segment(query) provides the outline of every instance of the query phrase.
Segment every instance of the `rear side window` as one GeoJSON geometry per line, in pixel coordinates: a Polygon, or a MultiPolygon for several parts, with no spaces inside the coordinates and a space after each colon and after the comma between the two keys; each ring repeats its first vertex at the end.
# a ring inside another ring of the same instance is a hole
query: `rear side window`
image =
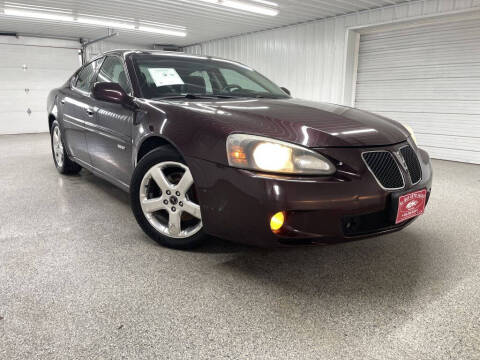
{"type": "Polygon", "coordinates": [[[98,67],[99,67],[103,60],[103,58],[95,61],[87,65],[78,73],[76,78],[74,81],[74,87],[82,91],[90,92],[91,88],[93,84],[94,76],[98,67]]]}
{"type": "Polygon", "coordinates": [[[122,61],[118,57],[108,56],[102,65],[97,78],[97,82],[107,82],[118,83],[127,93],[131,93],[131,89],[126,75],[122,61]]]}

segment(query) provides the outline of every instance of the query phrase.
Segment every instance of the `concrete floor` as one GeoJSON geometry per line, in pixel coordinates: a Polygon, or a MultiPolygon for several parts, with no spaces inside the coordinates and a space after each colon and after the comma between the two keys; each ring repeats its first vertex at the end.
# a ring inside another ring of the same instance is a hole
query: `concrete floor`
{"type": "Polygon", "coordinates": [[[181,252],[162,248],[143,234],[131,214],[127,194],[84,171],[79,176],[63,177],[56,172],[50,155],[48,135],[0,136],[0,359],[255,359],[480,359],[480,166],[440,161],[434,161],[435,174],[434,191],[426,215],[402,232],[367,240],[326,247],[265,250],[248,248],[214,240],[196,252],[181,252]]]}

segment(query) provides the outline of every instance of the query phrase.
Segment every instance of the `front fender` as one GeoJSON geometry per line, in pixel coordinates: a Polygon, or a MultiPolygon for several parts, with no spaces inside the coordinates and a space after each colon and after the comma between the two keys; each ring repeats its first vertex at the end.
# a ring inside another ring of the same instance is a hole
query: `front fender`
{"type": "MultiPolygon", "coordinates": [[[[139,109],[137,114],[135,128],[133,132],[134,136],[134,146],[138,149],[141,143],[149,137],[156,136],[165,140],[178,150],[184,159],[189,158],[197,158],[225,165],[228,165],[228,160],[226,154],[225,142],[227,136],[230,132],[228,123],[216,120],[205,113],[190,111],[185,103],[175,104],[164,102],[153,101],[142,99],[136,99],[139,109]]],[[[134,153],[134,158],[138,155],[134,153]]]]}

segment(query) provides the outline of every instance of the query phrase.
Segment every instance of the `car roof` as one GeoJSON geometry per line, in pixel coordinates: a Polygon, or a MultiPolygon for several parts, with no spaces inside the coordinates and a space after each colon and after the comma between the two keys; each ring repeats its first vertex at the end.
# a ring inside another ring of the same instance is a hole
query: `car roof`
{"type": "Polygon", "coordinates": [[[183,52],[175,51],[155,50],[133,49],[117,49],[113,50],[110,50],[97,57],[109,55],[119,55],[123,57],[126,57],[133,54],[144,55],[161,55],[177,57],[181,58],[184,57],[203,59],[208,58],[212,58],[210,57],[202,56],[198,55],[194,55],[183,52]]]}
{"type": "Polygon", "coordinates": [[[136,55],[157,56],[164,56],[172,58],[176,58],[180,59],[185,58],[191,58],[201,60],[214,60],[228,62],[234,64],[250,69],[251,68],[239,62],[234,61],[217,57],[210,56],[187,54],[189,53],[174,51],[154,50],[130,49],[114,49],[116,50],[111,50],[97,56],[91,60],[95,60],[104,56],[113,55],[121,56],[125,59],[129,56],[136,54],[136,55]]]}

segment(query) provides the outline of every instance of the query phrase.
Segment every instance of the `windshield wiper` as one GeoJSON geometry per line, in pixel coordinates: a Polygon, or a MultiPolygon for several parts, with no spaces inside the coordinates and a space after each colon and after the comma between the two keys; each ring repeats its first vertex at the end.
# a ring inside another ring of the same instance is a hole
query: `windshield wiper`
{"type": "Polygon", "coordinates": [[[225,95],[205,94],[192,94],[188,94],[174,95],[170,96],[160,97],[157,99],[164,100],[185,99],[215,99],[220,98],[229,99],[234,97],[232,96],[225,95]]]}
{"type": "Polygon", "coordinates": [[[254,98],[259,99],[281,99],[285,98],[283,96],[267,95],[255,95],[254,98]]]}

